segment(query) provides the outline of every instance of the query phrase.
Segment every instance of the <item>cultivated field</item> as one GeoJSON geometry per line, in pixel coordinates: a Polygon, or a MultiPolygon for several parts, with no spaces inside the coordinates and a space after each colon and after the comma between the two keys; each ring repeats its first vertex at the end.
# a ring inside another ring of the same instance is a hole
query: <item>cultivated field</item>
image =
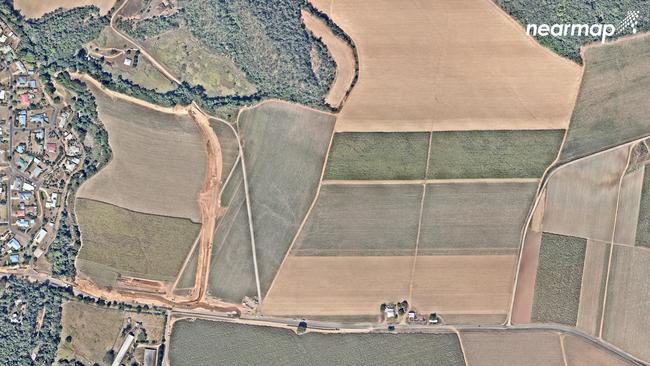
{"type": "Polygon", "coordinates": [[[650,134],[650,128],[647,124],[647,116],[650,111],[647,101],[650,84],[650,64],[638,61],[650,56],[650,36],[644,35],[594,47],[587,47],[584,52],[585,66],[584,76],[572,118],[566,142],[561,153],[561,159],[567,161],[650,134]]]}
{"type": "Polygon", "coordinates": [[[390,180],[423,179],[425,175],[429,142],[429,133],[335,133],[328,160],[325,178],[343,180],[390,180]]]}
{"type": "MultiPolygon", "coordinates": [[[[334,116],[285,103],[277,102],[268,102],[254,108],[243,111],[238,120],[245,158],[262,295],[266,292],[277,271],[296,232],[315,196],[334,125],[334,116]]],[[[227,211],[216,229],[211,274],[210,291],[213,296],[239,301],[245,295],[256,295],[249,290],[255,288],[254,273],[251,272],[252,260],[247,214],[244,199],[244,187],[240,180],[237,193],[231,198],[227,211]]]]}
{"type": "Polygon", "coordinates": [[[545,211],[543,225],[544,231],[553,233],[586,238],[607,242],[611,241],[614,228],[614,215],[617,203],[619,179],[625,168],[628,152],[627,146],[606,153],[591,157],[561,168],[550,178],[547,188],[545,211]]]}
{"type": "Polygon", "coordinates": [[[39,18],[45,14],[61,7],[68,9],[92,5],[98,6],[101,15],[105,15],[113,6],[116,0],[50,0],[46,1],[24,0],[14,0],[13,3],[15,8],[19,10],[26,18],[39,18]]]}
{"type": "Polygon", "coordinates": [[[97,174],[81,186],[77,196],[113,204],[134,211],[159,215],[190,218],[194,221],[199,221],[198,194],[202,186],[206,168],[207,153],[199,131],[189,116],[185,114],[170,114],[146,108],[120,99],[113,99],[96,89],[92,88],[97,101],[99,117],[109,133],[109,141],[113,154],[111,162],[97,174]]]}
{"type": "Polygon", "coordinates": [[[537,322],[550,322],[571,325],[576,325],[579,304],[586,247],[586,239],[543,233],[540,250],[539,265],[537,271],[534,298],[532,310],[532,321],[537,322]]]}
{"type": "Polygon", "coordinates": [[[482,249],[507,249],[514,250],[519,248],[522,229],[537,187],[537,183],[466,183],[458,184],[441,183],[427,185],[427,192],[424,203],[419,249],[418,254],[459,253],[479,254],[482,249]]]}
{"type": "Polygon", "coordinates": [[[641,195],[644,182],[644,165],[632,171],[627,173],[623,178],[620,191],[618,209],[616,215],[616,224],[614,236],[614,242],[621,244],[634,245],[636,240],[636,234],[639,217],[641,195]]]}
{"type": "Polygon", "coordinates": [[[567,334],[562,337],[567,363],[568,366],[630,366],[634,364],[620,358],[616,355],[601,348],[579,337],[569,334],[567,334]]]}
{"type": "Polygon", "coordinates": [[[254,86],[246,80],[246,77],[231,60],[226,57],[217,55],[204,47],[185,29],[178,29],[169,31],[144,41],[143,45],[151,54],[154,58],[170,68],[172,72],[188,83],[195,85],[202,85],[209,96],[230,95],[234,94],[245,95],[252,94],[255,90],[254,86]]]}
{"type": "Polygon", "coordinates": [[[587,242],[579,303],[576,326],[587,333],[597,336],[599,334],[600,328],[606,279],[608,267],[610,248],[610,244],[590,240],[587,242]]]}
{"type": "Polygon", "coordinates": [[[549,130],[545,131],[456,131],[436,132],[432,135],[430,159],[428,178],[439,179],[505,178],[532,178],[541,177],[544,171],[557,156],[564,132],[563,130],[549,130]]]}
{"type": "Polygon", "coordinates": [[[498,9],[492,2],[480,0],[442,0],[404,3],[387,0],[365,0],[349,2],[328,2],[323,0],[315,4],[325,11],[354,40],[358,50],[360,63],[359,80],[349,97],[337,122],[337,131],[402,131],[506,129],[547,129],[567,127],[580,77],[579,66],[546,50],[526,35],[524,29],[498,9]]]}
{"type": "Polygon", "coordinates": [[[464,352],[467,359],[467,365],[476,366],[518,366],[522,365],[537,366],[566,366],[563,359],[559,333],[547,332],[501,331],[487,332],[483,331],[477,332],[465,331],[460,334],[464,352]]]}
{"type": "MultiPolygon", "coordinates": [[[[269,315],[371,315],[379,313],[379,306],[382,302],[395,301],[408,298],[413,257],[403,256],[323,257],[289,256],[278,276],[262,307],[262,313],[269,315]]],[[[426,313],[434,311],[443,315],[486,315],[505,314],[509,303],[516,260],[516,256],[418,256],[412,282],[413,296],[410,302],[418,312],[426,313]]]]}
{"type": "Polygon", "coordinates": [[[333,58],[336,63],[336,71],[335,78],[325,99],[326,103],[334,107],[338,107],[343,100],[352,84],[355,74],[356,63],[353,51],[349,44],[335,34],[323,20],[307,11],[303,10],[302,15],[303,22],[307,28],[309,30],[326,45],[333,58]]]}
{"type": "Polygon", "coordinates": [[[421,184],[407,184],[401,185],[323,185],[316,203],[292,250],[292,255],[323,255],[327,256],[372,255],[414,255],[418,224],[421,198],[423,188],[421,184]]]}
{"type": "Polygon", "coordinates": [[[640,199],[640,203],[638,221],[638,225],[636,232],[635,245],[645,247],[650,247],[650,174],[645,174],[643,178],[641,198],[640,199]]]}
{"type": "Polygon", "coordinates": [[[197,266],[198,264],[198,254],[199,250],[198,247],[193,250],[185,267],[180,275],[176,288],[179,289],[188,289],[193,287],[195,283],[197,266]]]}
{"type": "Polygon", "coordinates": [[[647,346],[650,338],[650,324],[648,316],[650,312],[650,281],[650,251],[645,248],[638,248],[619,246],[614,247],[606,299],[604,325],[602,337],[607,341],[646,361],[650,361],[650,350],[647,346]]]}
{"type": "Polygon", "coordinates": [[[224,183],[235,163],[238,157],[239,153],[237,138],[231,129],[222,122],[211,119],[210,121],[210,125],[217,136],[219,142],[223,167],[222,168],[222,183],[224,183]]]}
{"type": "Polygon", "coordinates": [[[298,336],[288,330],[199,320],[195,321],[180,320],[175,323],[172,333],[170,351],[170,363],[175,366],[209,366],[217,364],[258,364],[263,354],[264,363],[270,365],[353,365],[392,364],[455,366],[465,366],[464,360],[457,336],[453,333],[445,334],[403,334],[398,336],[386,334],[322,334],[314,333],[298,336]]]}
{"type": "Polygon", "coordinates": [[[109,286],[113,284],[102,280],[106,275],[102,270],[108,269],[118,275],[173,281],[178,274],[191,246],[198,234],[200,226],[186,219],[144,214],[124,209],[108,204],[86,199],[77,199],[76,204],[76,213],[83,238],[83,242],[78,259],[85,262],[81,270],[102,285],[109,286]]]}

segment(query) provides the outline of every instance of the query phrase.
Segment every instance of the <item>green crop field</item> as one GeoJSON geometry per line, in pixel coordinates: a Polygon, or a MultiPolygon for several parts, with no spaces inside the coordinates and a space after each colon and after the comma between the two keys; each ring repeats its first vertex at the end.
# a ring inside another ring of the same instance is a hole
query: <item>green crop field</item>
{"type": "Polygon", "coordinates": [[[553,234],[543,232],[534,295],[532,318],[533,322],[551,322],[575,326],[576,322],[580,297],[583,270],[586,248],[586,239],[553,234]]]}
{"type": "Polygon", "coordinates": [[[419,247],[419,254],[463,253],[468,251],[473,254],[486,253],[511,252],[519,248],[522,230],[536,191],[537,183],[464,183],[462,184],[428,184],[425,198],[419,247]]]}
{"type": "Polygon", "coordinates": [[[434,132],[432,138],[428,178],[437,179],[505,178],[534,178],[541,177],[544,171],[557,156],[565,130],[515,131],[503,131],[456,131],[434,132]]]}
{"type": "Polygon", "coordinates": [[[312,333],[298,336],[289,331],[281,329],[200,320],[192,321],[183,320],[175,322],[172,333],[169,358],[173,366],[204,366],[238,364],[259,364],[262,357],[265,365],[415,365],[458,366],[465,365],[464,359],[457,336],[453,333],[443,334],[324,334],[312,333]]]}
{"type": "Polygon", "coordinates": [[[352,180],[400,180],[423,179],[425,174],[429,140],[429,133],[424,132],[402,133],[369,133],[339,133],[335,134],[328,160],[325,179],[352,180]]]}
{"type": "Polygon", "coordinates": [[[294,246],[293,255],[413,255],[416,241],[421,198],[423,189],[421,184],[396,185],[322,185],[318,200],[294,246]]]}
{"type": "Polygon", "coordinates": [[[566,142],[561,153],[561,160],[567,161],[627,142],[650,134],[650,128],[647,122],[647,117],[650,112],[650,103],[646,103],[650,93],[650,62],[638,62],[650,56],[650,36],[645,35],[619,42],[586,49],[585,54],[585,69],[580,90],[570,124],[566,142]]]}
{"type": "MultiPolygon", "coordinates": [[[[189,220],[134,212],[108,204],[86,199],[78,199],[76,203],[76,212],[83,240],[79,258],[87,262],[92,262],[93,266],[85,266],[87,271],[92,270],[96,262],[100,269],[109,267],[114,273],[151,279],[172,280],[177,276],[192,244],[198,235],[200,225],[193,223],[189,220]]],[[[92,278],[94,273],[88,273],[92,278]]]]}
{"type": "MultiPolygon", "coordinates": [[[[241,113],[238,124],[244,149],[261,287],[264,295],[274,277],[296,232],[315,196],[334,125],[334,116],[283,103],[270,102],[241,113]]],[[[231,182],[232,188],[228,187],[228,209],[216,230],[210,285],[210,292],[214,296],[239,302],[244,295],[256,295],[249,290],[256,289],[252,270],[252,254],[243,187],[240,180],[231,182]]]]}

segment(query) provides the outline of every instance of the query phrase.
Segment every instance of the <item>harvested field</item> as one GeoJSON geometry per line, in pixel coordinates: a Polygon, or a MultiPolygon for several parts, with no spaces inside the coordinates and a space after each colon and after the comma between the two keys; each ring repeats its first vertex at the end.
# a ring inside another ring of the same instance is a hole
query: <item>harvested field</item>
{"type": "Polygon", "coordinates": [[[307,11],[303,10],[302,15],[303,22],[309,31],[310,31],[325,44],[336,64],[336,71],[335,78],[324,101],[331,106],[338,107],[343,100],[352,84],[355,74],[356,62],[353,51],[349,44],[335,34],[323,20],[307,11]]]}
{"type": "Polygon", "coordinates": [[[524,29],[491,2],[482,0],[442,0],[404,3],[386,0],[362,0],[350,2],[333,2],[322,8],[355,42],[359,55],[359,80],[342,109],[336,131],[390,131],[552,129],[565,128],[569,121],[580,78],[580,69],[577,65],[550,52],[526,35],[524,29]]]}
{"type": "Polygon", "coordinates": [[[425,174],[429,141],[429,133],[336,133],[334,138],[328,160],[325,178],[341,180],[396,180],[423,179],[425,174]]]}
{"type": "Polygon", "coordinates": [[[548,130],[544,131],[456,131],[434,132],[432,136],[428,178],[439,179],[511,178],[534,178],[541,177],[544,171],[553,161],[557,155],[564,134],[564,130],[548,130]]]}
{"type": "Polygon", "coordinates": [[[616,216],[616,224],[614,236],[614,242],[619,244],[634,245],[636,240],[636,234],[639,217],[641,195],[644,179],[644,165],[632,171],[627,173],[623,178],[620,190],[618,209],[616,216]]]}
{"type": "MultiPolygon", "coordinates": [[[[323,257],[289,256],[262,306],[262,312],[267,315],[371,315],[378,314],[380,303],[409,297],[409,280],[414,258],[405,256],[323,257]],[[390,281],[383,275],[390,273],[390,281]]],[[[486,315],[505,314],[510,300],[516,257],[512,256],[418,256],[413,281],[413,297],[410,302],[418,311],[424,313],[435,311],[443,315],[486,315]]]]}
{"type": "Polygon", "coordinates": [[[604,349],[584,339],[571,334],[567,334],[562,337],[568,366],[632,366],[633,364],[621,358],[615,354],[604,349]]]}
{"type": "Polygon", "coordinates": [[[495,331],[491,332],[481,331],[463,331],[460,335],[464,353],[467,358],[467,365],[476,366],[518,366],[522,365],[537,366],[565,366],[562,353],[560,335],[552,332],[504,331],[495,331]]]}
{"type": "Polygon", "coordinates": [[[534,298],[534,292],[537,270],[539,262],[539,255],[541,243],[541,233],[532,230],[530,227],[526,235],[520,261],[519,270],[516,285],[514,300],[511,315],[511,322],[514,324],[520,324],[531,323],[532,311],[532,306],[534,298]]]}
{"type": "Polygon", "coordinates": [[[82,185],[77,196],[113,204],[134,211],[159,215],[189,218],[197,222],[200,218],[197,198],[202,186],[206,168],[207,151],[199,131],[190,117],[184,114],[170,114],[150,109],[119,99],[112,99],[91,85],[97,101],[99,116],[109,135],[109,141],[113,154],[111,162],[98,173],[82,185]]]}
{"type": "Polygon", "coordinates": [[[209,366],[217,364],[255,364],[260,362],[260,355],[264,355],[264,363],[268,365],[348,365],[375,364],[396,365],[400,364],[450,366],[465,366],[464,359],[457,336],[453,333],[445,334],[402,334],[397,336],[388,334],[327,334],[311,333],[299,336],[289,330],[198,320],[194,321],[180,320],[175,323],[172,333],[170,351],[170,363],[175,366],[209,366]]]}
{"type": "Polygon", "coordinates": [[[639,209],[638,224],[636,231],[635,245],[650,248],[650,174],[644,174],[642,186],[642,190],[639,209]]]}
{"type": "Polygon", "coordinates": [[[516,255],[472,255],[428,256],[418,255],[413,280],[413,297],[410,304],[423,313],[437,312],[443,316],[452,315],[477,315],[485,316],[478,322],[487,323],[497,315],[505,315],[508,311],[511,298],[517,259],[516,255]]]}
{"type": "MultiPolygon", "coordinates": [[[[335,121],[334,116],[283,102],[268,102],[253,108],[244,110],[239,116],[238,125],[244,149],[260,280],[262,295],[266,293],[308,209],[315,197],[335,121]]],[[[242,185],[240,192],[231,198],[225,215],[216,229],[210,288],[212,296],[240,301],[244,295],[257,295],[248,291],[255,288],[254,274],[250,271],[252,264],[248,222],[244,200],[244,190],[242,185]],[[219,282],[213,285],[212,280],[219,282]]]]}
{"type": "Polygon", "coordinates": [[[650,252],[647,248],[615,246],[611,266],[605,306],[605,314],[603,331],[602,335],[603,339],[623,349],[633,355],[645,361],[650,363],[650,348],[648,348],[648,339],[650,339],[650,321],[648,317],[650,310],[650,265],[650,252]]]}
{"type": "MultiPolygon", "coordinates": [[[[144,214],[127,210],[108,204],[86,199],[77,199],[76,204],[76,212],[82,236],[82,245],[78,259],[85,261],[83,271],[92,278],[98,277],[105,278],[106,274],[103,270],[109,270],[117,275],[137,277],[169,281],[173,281],[180,271],[182,264],[199,232],[200,226],[184,219],[144,214]]],[[[100,284],[108,285],[104,281],[98,280],[100,284]]]]}
{"type": "Polygon", "coordinates": [[[647,103],[650,87],[650,63],[637,61],[650,56],[650,36],[643,35],[584,49],[585,71],[567,137],[561,155],[561,160],[567,161],[650,134],[650,128],[647,123],[647,116],[650,111],[650,103],[647,103]]]}
{"type": "Polygon", "coordinates": [[[590,240],[587,243],[578,311],[576,326],[580,329],[587,333],[595,336],[599,335],[603,307],[603,303],[608,266],[610,248],[610,244],[590,240]]]}
{"type": "Polygon", "coordinates": [[[91,5],[94,5],[100,9],[100,14],[105,16],[117,0],[50,0],[46,1],[32,0],[14,0],[14,8],[18,10],[27,18],[39,18],[45,14],[55,10],[61,7],[69,9],[91,5]]]}
{"type": "Polygon", "coordinates": [[[209,96],[231,95],[235,94],[242,95],[248,95],[255,92],[255,87],[247,81],[246,77],[229,58],[212,53],[204,47],[186,29],[181,28],[169,31],[146,40],[143,45],[151,54],[154,58],[170,68],[172,72],[188,83],[195,85],[202,85],[209,96]]]}
{"type": "Polygon", "coordinates": [[[571,325],[575,325],[577,320],[586,247],[586,239],[543,233],[541,244],[539,262],[536,278],[535,291],[532,312],[532,322],[550,322],[571,325]]]}
{"type": "Polygon", "coordinates": [[[482,183],[442,184],[427,184],[427,193],[425,198],[418,254],[463,253],[479,254],[477,251],[497,249],[513,252],[519,248],[521,233],[537,187],[537,183],[482,183]]]}
{"type": "Polygon", "coordinates": [[[323,255],[327,256],[374,255],[405,255],[410,256],[414,254],[418,225],[421,198],[423,189],[422,185],[323,185],[321,189],[318,199],[292,250],[292,255],[323,255]]]}
{"type": "Polygon", "coordinates": [[[625,168],[628,151],[627,146],[609,152],[590,157],[559,169],[550,177],[547,188],[545,212],[543,225],[544,231],[559,234],[580,237],[607,242],[611,241],[614,228],[614,216],[618,194],[619,179],[625,168]]]}

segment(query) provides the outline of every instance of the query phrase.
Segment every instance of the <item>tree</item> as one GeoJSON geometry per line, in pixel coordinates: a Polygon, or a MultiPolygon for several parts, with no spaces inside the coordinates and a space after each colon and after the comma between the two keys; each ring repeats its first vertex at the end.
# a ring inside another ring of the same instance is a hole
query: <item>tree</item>
{"type": "Polygon", "coordinates": [[[66,343],[71,343],[72,341],[72,337],[73,336],[69,335],[65,338],[66,343]]]}

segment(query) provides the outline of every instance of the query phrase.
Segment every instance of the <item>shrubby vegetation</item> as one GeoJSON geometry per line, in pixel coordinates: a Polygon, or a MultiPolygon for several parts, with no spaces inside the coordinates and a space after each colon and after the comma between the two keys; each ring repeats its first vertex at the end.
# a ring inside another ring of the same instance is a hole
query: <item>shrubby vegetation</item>
{"type": "MultiPolygon", "coordinates": [[[[627,12],[639,10],[641,15],[637,29],[642,32],[650,29],[650,23],[644,20],[644,13],[647,20],[647,1],[631,0],[618,0],[602,1],[598,0],[580,1],[573,1],[551,0],[542,2],[527,0],[496,0],[495,2],[525,27],[529,24],[592,24],[605,23],[617,25],[627,16],[627,12]]],[[[549,48],[555,52],[576,62],[581,63],[580,47],[586,44],[599,41],[599,37],[580,37],[576,36],[558,37],[547,36],[536,38],[539,43],[549,48]]],[[[630,34],[624,31],[623,35],[630,34]]]]}
{"type": "Polygon", "coordinates": [[[2,341],[0,347],[0,366],[29,365],[52,365],[59,341],[61,315],[62,291],[50,288],[47,284],[33,283],[20,279],[0,279],[0,337],[2,341]],[[45,313],[40,329],[37,329],[37,323],[44,309],[45,313]],[[33,350],[37,350],[35,360],[31,359],[30,355],[33,350]]]}
{"type": "MultiPolygon", "coordinates": [[[[141,21],[122,21],[117,26],[132,36],[143,40],[178,26],[186,27],[204,46],[218,54],[229,57],[246,75],[250,82],[256,85],[259,97],[284,99],[318,107],[324,107],[323,97],[328,90],[334,76],[336,64],[324,45],[307,31],[301,21],[301,10],[306,1],[280,0],[257,2],[250,0],[188,1],[179,1],[180,11],[170,17],[157,17],[141,21]],[[316,49],[320,59],[320,70],[317,75],[311,68],[311,49],[316,49]]],[[[225,103],[216,104],[212,101],[205,104],[219,106],[225,103]]]]}

